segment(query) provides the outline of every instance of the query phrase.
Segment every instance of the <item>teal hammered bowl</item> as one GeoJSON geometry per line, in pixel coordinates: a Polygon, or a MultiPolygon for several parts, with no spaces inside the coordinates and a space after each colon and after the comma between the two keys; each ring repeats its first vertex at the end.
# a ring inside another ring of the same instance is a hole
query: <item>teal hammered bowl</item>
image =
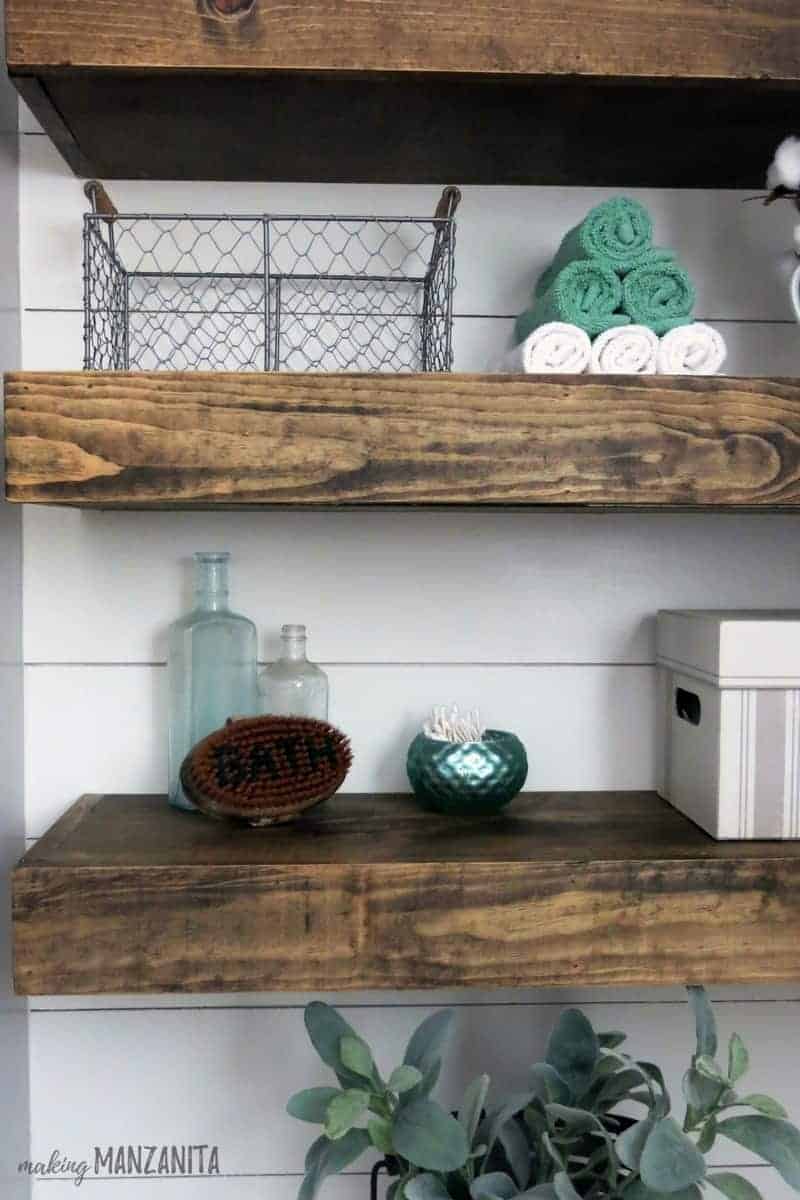
{"type": "Polygon", "coordinates": [[[488,815],[498,812],[518,794],[527,779],[528,765],[524,744],[513,733],[497,730],[487,730],[482,741],[460,743],[439,741],[419,733],[408,748],[407,774],[416,796],[424,808],[451,815],[488,815]]]}

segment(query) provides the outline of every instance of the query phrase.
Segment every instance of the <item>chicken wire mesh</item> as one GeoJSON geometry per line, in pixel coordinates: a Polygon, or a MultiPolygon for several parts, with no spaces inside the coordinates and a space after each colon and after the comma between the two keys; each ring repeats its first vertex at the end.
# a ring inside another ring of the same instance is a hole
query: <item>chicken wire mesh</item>
{"type": "Polygon", "coordinates": [[[450,371],[452,364],[452,299],[454,287],[455,211],[460,196],[456,188],[446,188],[434,218],[306,216],[161,215],[117,213],[99,183],[86,186],[95,210],[84,217],[85,368],[92,370],[300,370],[385,372],[450,371]],[[98,193],[107,201],[99,212],[98,193]]]}

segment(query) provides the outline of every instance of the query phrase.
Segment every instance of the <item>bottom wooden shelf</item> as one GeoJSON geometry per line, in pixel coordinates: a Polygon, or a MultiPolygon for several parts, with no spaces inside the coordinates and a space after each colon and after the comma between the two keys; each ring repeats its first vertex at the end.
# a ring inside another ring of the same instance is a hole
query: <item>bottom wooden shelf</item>
{"type": "Polygon", "coordinates": [[[800,842],[716,843],[652,792],[525,794],[495,819],[458,821],[422,812],[408,796],[341,795],[289,826],[256,831],[173,811],[160,796],[88,796],[80,799],[16,866],[13,878],[16,989],[21,994],[69,994],[486,986],[626,985],[782,981],[800,978],[800,842]]]}

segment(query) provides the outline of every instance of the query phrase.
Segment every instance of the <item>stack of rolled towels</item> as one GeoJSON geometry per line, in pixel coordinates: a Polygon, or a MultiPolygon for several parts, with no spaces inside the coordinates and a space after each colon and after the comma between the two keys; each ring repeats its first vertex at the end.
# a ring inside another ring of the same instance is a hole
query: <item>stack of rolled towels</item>
{"type": "Polygon", "coordinates": [[[615,196],[592,209],[583,221],[565,235],[553,261],[537,281],[530,307],[516,320],[514,348],[503,359],[502,370],[523,373],[674,374],[710,375],[720,370],[727,351],[721,334],[706,323],[693,321],[695,290],[690,277],[673,252],[653,245],[653,223],[646,209],[635,200],[615,196]]]}

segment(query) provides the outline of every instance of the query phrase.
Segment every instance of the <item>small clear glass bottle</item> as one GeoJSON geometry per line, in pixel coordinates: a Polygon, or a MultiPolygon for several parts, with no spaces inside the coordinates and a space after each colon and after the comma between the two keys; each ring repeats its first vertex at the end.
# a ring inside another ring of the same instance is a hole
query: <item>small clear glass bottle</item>
{"type": "Polygon", "coordinates": [[[316,665],[308,661],[306,654],[306,629],[304,625],[287,624],[282,626],[281,634],[282,646],[281,656],[265,668],[260,677],[261,709],[263,714],[308,716],[323,720],[328,720],[328,678],[324,671],[316,665]]]}
{"type": "Polygon", "coordinates": [[[206,735],[223,726],[229,717],[256,715],[259,710],[257,658],[257,631],[252,621],[231,611],[229,605],[229,554],[200,552],[194,555],[194,605],[192,611],[171,625],[168,641],[169,720],[169,800],[175,807],[191,810],[195,807],[184,794],[180,784],[180,768],[187,753],[206,735]]]}

